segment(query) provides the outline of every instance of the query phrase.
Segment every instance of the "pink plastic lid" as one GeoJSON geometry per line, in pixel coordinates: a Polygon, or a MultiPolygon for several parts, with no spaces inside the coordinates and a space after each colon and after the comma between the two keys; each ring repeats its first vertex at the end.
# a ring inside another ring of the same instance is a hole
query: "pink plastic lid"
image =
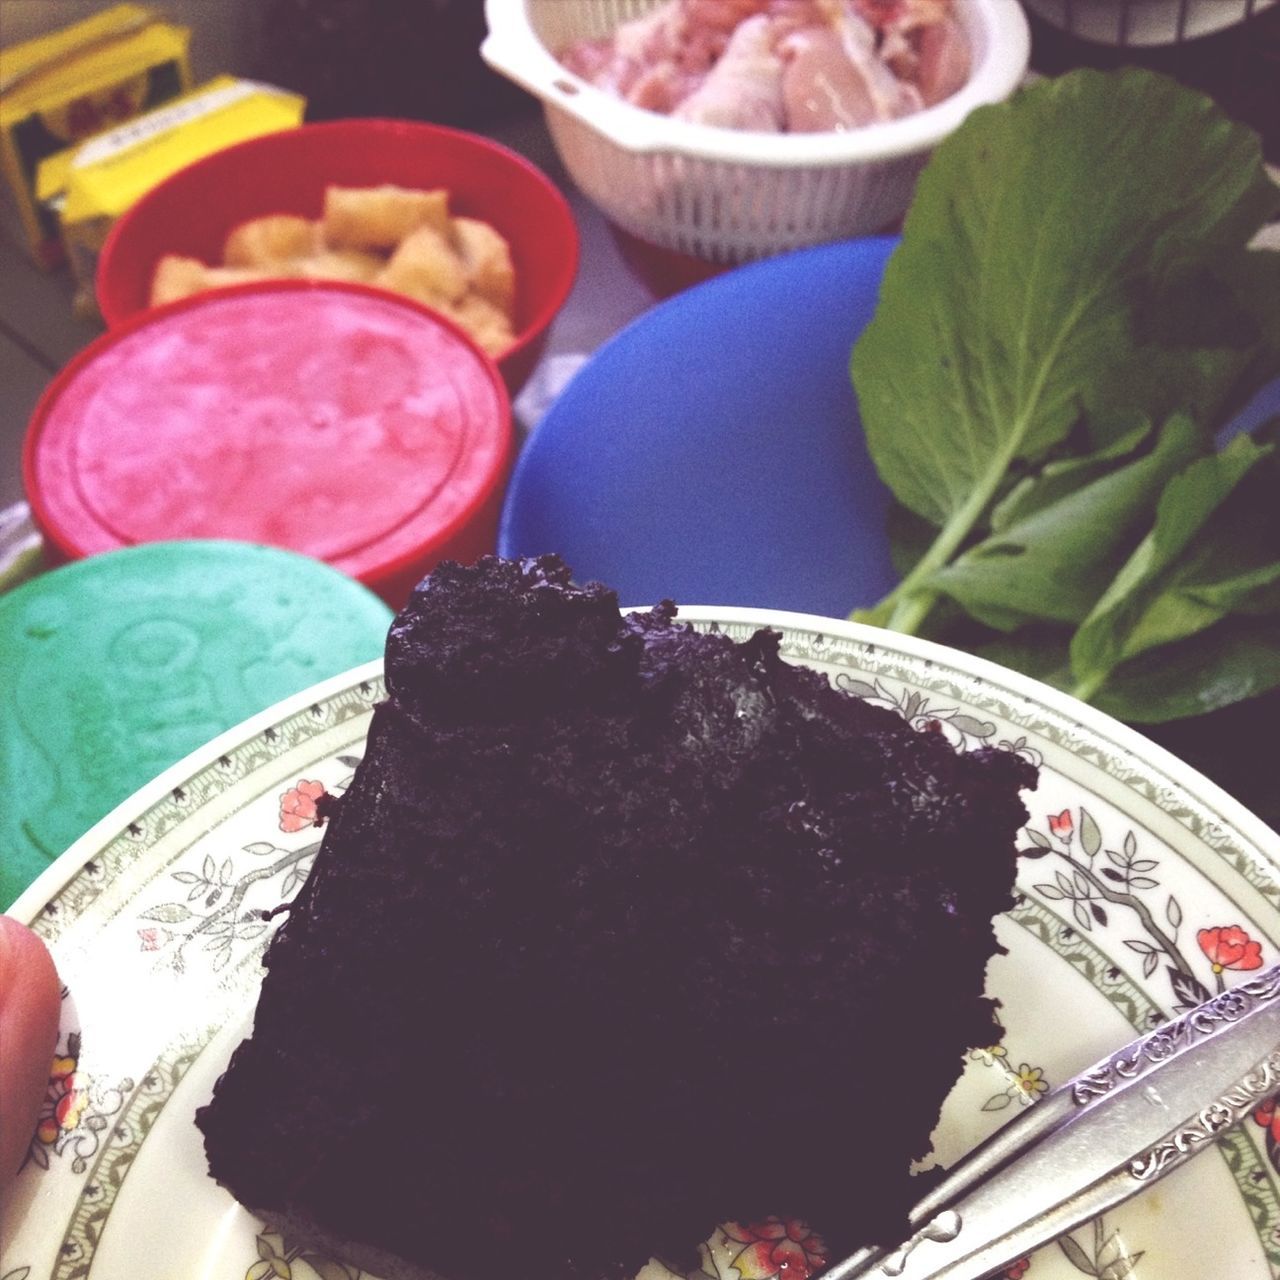
{"type": "Polygon", "coordinates": [[[39,402],[24,444],[24,478],[33,513],[47,539],[70,558],[143,542],[189,538],[221,538],[267,543],[315,556],[367,583],[395,605],[440,558],[470,559],[491,548],[513,446],[509,398],[496,367],[457,327],[418,305],[357,285],[278,280],[202,295],[144,315],[97,340],[64,369],[39,402]]]}

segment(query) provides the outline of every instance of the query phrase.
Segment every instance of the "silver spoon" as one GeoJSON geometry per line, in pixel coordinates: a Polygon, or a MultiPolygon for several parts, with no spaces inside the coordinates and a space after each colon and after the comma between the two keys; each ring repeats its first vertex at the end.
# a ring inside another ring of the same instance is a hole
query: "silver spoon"
{"type": "Polygon", "coordinates": [[[1135,1041],[1057,1089],[966,1157],[911,1213],[912,1237],[895,1249],[865,1249],[829,1268],[822,1280],[981,1280],[1132,1196],[1198,1154],[1280,1088],[1280,967],[1279,963],[1135,1041]]]}

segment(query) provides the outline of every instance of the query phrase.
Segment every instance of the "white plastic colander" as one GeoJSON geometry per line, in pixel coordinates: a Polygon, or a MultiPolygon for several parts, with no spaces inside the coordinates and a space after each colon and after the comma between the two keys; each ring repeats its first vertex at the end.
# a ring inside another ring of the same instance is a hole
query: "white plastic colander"
{"type": "Polygon", "coordinates": [[[662,0],[486,0],[487,36],[480,51],[489,64],[543,100],[550,131],[564,165],[577,186],[617,225],[646,242],[715,263],[738,263],[813,244],[885,230],[907,209],[917,176],[931,150],[977,106],[1005,99],[1024,77],[1029,59],[1029,30],[1018,0],[955,0],[957,16],[970,42],[973,69],[967,85],[945,101],[911,116],[844,132],[771,134],[693,124],[635,107],[587,83],[561,66],[554,54],[578,38],[605,36],[624,21],[647,12],[662,0]]]}
{"type": "Polygon", "coordinates": [[[1074,36],[1099,44],[1129,47],[1160,46],[1180,43],[1213,34],[1243,22],[1273,5],[1276,0],[1026,0],[1028,7],[1047,22],[1074,36]]]}

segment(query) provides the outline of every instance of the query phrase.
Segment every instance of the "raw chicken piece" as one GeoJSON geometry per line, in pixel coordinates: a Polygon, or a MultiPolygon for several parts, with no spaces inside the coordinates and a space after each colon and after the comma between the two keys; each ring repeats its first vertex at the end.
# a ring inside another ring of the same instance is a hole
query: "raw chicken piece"
{"type": "Polygon", "coordinates": [[[669,0],[645,18],[624,25],[615,36],[616,49],[634,71],[623,96],[634,105],[668,114],[697,90],[726,51],[735,30],[744,21],[777,4],[808,3],[812,0],[669,0]]]}
{"type": "Polygon", "coordinates": [[[714,45],[718,41],[720,46],[717,56],[722,52],[738,26],[751,17],[764,16],[771,20],[777,38],[804,27],[818,25],[827,21],[826,6],[830,0],[685,0],[689,37],[694,40],[705,40],[714,45]],[[726,19],[736,13],[731,22],[726,23],[726,19]]]}
{"type": "Polygon", "coordinates": [[[621,91],[616,82],[618,78],[615,68],[616,51],[613,37],[602,37],[597,39],[581,39],[566,47],[559,55],[560,62],[570,71],[588,82],[621,95],[621,91]]]}
{"type": "Polygon", "coordinates": [[[643,108],[667,113],[696,89],[727,46],[732,30],[741,17],[761,8],[768,0],[668,0],[645,15],[622,24],[608,39],[577,41],[560,56],[565,66],[591,83],[643,108]]]}
{"type": "Polygon", "coordinates": [[[917,88],[898,79],[878,54],[875,30],[858,11],[859,0],[826,0],[824,6],[828,11],[832,27],[840,39],[846,57],[862,76],[875,111],[875,118],[881,120],[893,119],[923,108],[923,98],[917,88]]]}
{"type": "Polygon", "coordinates": [[[659,6],[646,15],[623,24],[614,34],[613,41],[617,56],[637,66],[664,60],[675,60],[686,37],[686,21],[682,0],[673,0],[659,6]]]}
{"type": "MultiPolygon", "coordinates": [[[[852,0],[854,6],[869,25],[886,35],[896,32],[906,33],[923,28],[943,20],[950,14],[953,0],[852,0]]],[[[840,4],[845,0],[834,0],[840,4]]],[[[825,4],[829,0],[819,0],[825,4]]]]}
{"type": "Polygon", "coordinates": [[[664,61],[639,72],[625,95],[627,101],[640,108],[664,114],[671,114],[679,103],[696,90],[705,78],[706,72],[694,73],[682,71],[673,61],[664,61]]]}
{"type": "Polygon", "coordinates": [[[678,0],[679,23],[664,28],[661,56],[651,57],[642,67],[626,94],[627,100],[640,107],[667,114],[698,88],[724,51],[732,29],[700,24],[690,19],[686,0],[678,0]]]}
{"type": "Polygon", "coordinates": [[[673,116],[690,122],[739,129],[773,132],[782,130],[785,117],[782,82],[784,65],[776,50],[779,33],[775,20],[765,14],[756,14],[743,21],[736,29],[720,59],[695,91],[675,108],[673,116]]]}
{"type": "Polygon", "coordinates": [[[609,38],[577,41],[561,54],[561,60],[568,69],[597,86],[626,99],[640,74],[671,61],[681,42],[684,22],[681,0],[670,0],[645,15],[622,24],[609,38]]]}
{"type": "Polygon", "coordinates": [[[967,40],[956,22],[949,16],[941,21],[922,28],[918,32],[919,54],[915,81],[926,105],[932,105],[945,99],[963,87],[970,75],[971,63],[967,40]]]}
{"type": "Polygon", "coordinates": [[[964,34],[951,15],[952,0],[668,0],[641,17],[623,24],[609,39],[579,41],[560,55],[570,71],[640,107],[699,123],[751,130],[819,131],[849,129],[906,115],[953,93],[969,75],[969,57],[964,34]]]}
{"type": "Polygon", "coordinates": [[[949,0],[858,0],[860,12],[881,30],[880,57],[900,80],[909,81],[918,87],[925,105],[932,105],[949,96],[963,86],[970,73],[970,57],[966,37],[952,14],[949,0]]]}
{"type": "Polygon", "coordinates": [[[687,23],[708,30],[719,30],[728,35],[745,18],[764,12],[768,6],[768,0],[679,0],[687,23]]]}
{"type": "Polygon", "coordinates": [[[787,37],[778,45],[784,64],[782,84],[786,127],[789,132],[815,132],[856,128],[877,120],[876,107],[862,73],[850,61],[836,32],[828,26],[805,27],[787,37]]]}
{"type": "Polygon", "coordinates": [[[666,114],[697,89],[724,50],[736,25],[743,19],[761,11],[771,0],[668,0],[647,13],[622,24],[609,38],[577,41],[560,55],[565,66],[591,83],[645,109],[666,114]]]}

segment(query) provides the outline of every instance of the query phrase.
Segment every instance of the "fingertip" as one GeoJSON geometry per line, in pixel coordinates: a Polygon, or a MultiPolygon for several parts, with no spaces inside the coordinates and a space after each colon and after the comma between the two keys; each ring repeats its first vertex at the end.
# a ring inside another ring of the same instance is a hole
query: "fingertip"
{"type": "Polygon", "coordinates": [[[15,919],[0,914],[0,1181],[15,1173],[26,1152],[47,1085],[50,1061],[56,1047],[60,1007],[60,984],[53,959],[41,939],[15,919]]]}
{"type": "Polygon", "coordinates": [[[30,929],[8,915],[0,915],[0,1016],[4,1015],[12,1004],[19,1004],[25,1017],[42,1017],[54,1021],[50,1032],[56,1034],[56,1023],[59,1001],[60,985],[53,959],[43,941],[30,929]]]}

